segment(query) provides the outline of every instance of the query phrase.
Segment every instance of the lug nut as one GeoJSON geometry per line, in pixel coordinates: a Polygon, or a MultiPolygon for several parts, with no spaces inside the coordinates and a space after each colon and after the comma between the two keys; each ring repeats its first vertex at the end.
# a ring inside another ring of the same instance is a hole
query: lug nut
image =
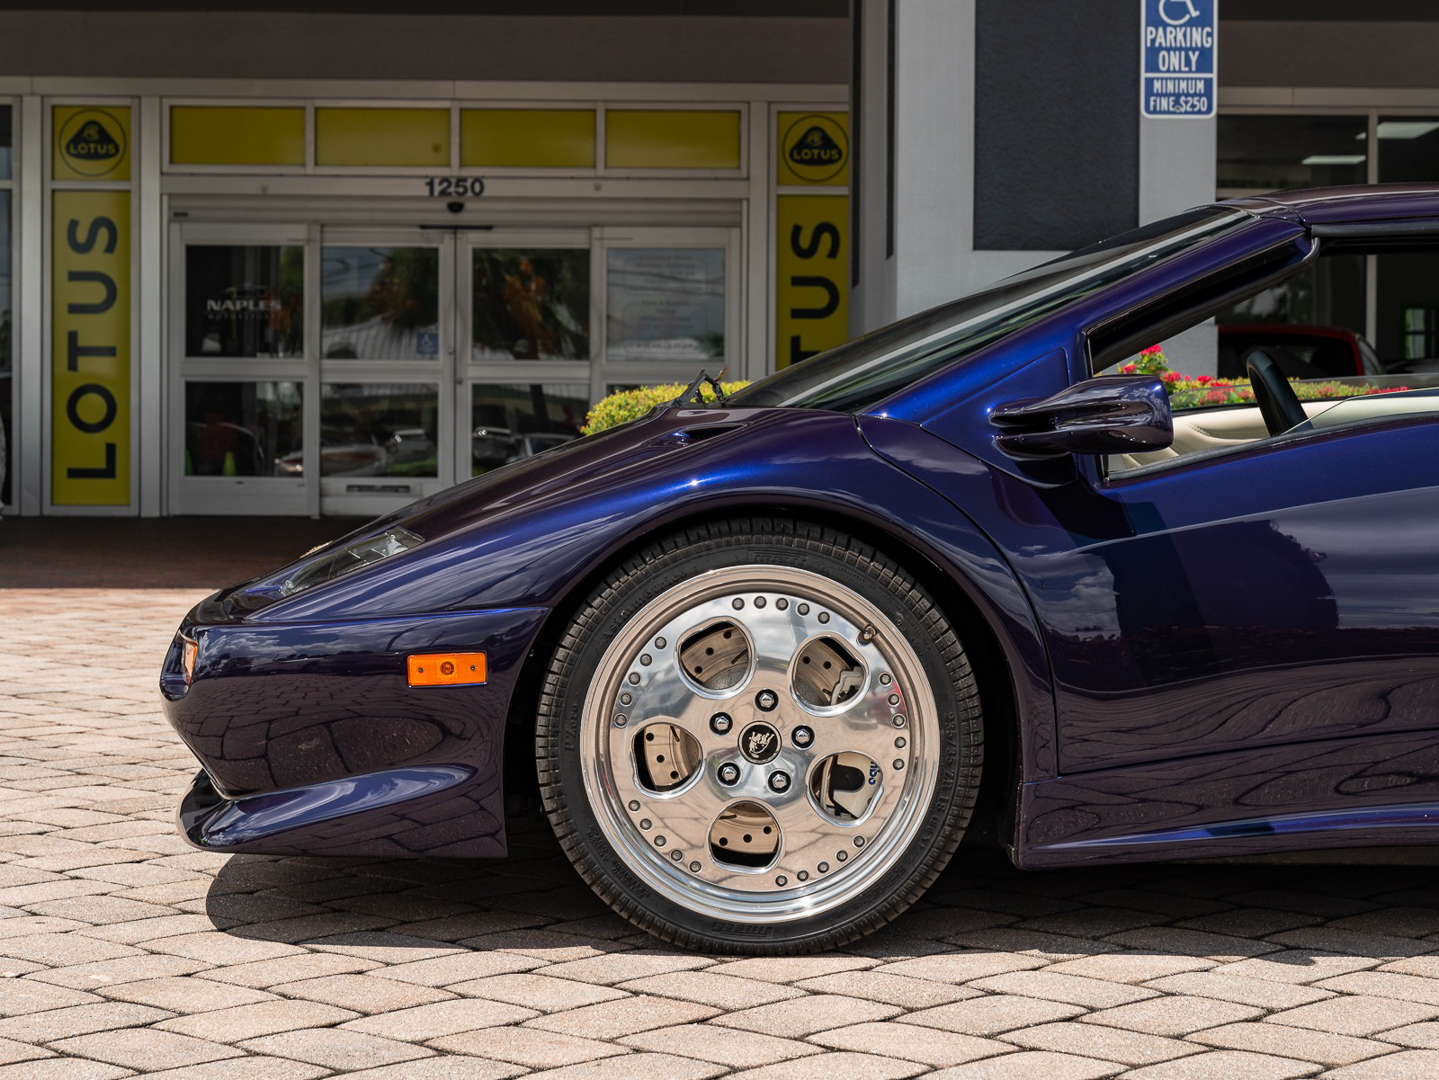
{"type": "Polygon", "coordinates": [[[772,711],[777,707],[778,701],[778,696],[774,691],[766,689],[761,691],[757,694],[755,699],[757,707],[762,711],[767,712],[772,711]]]}
{"type": "Polygon", "coordinates": [[[716,734],[722,736],[728,734],[732,728],[733,720],[727,713],[718,713],[711,717],[710,724],[711,730],[716,734]]]}
{"type": "Polygon", "coordinates": [[[790,787],[790,778],[788,774],[783,772],[774,772],[769,778],[768,782],[771,789],[776,792],[784,792],[790,787]]]}
{"type": "Polygon", "coordinates": [[[793,744],[798,748],[805,749],[811,746],[814,739],[814,735],[811,729],[805,726],[800,726],[793,731],[791,736],[793,744]]]}
{"type": "Polygon", "coordinates": [[[737,765],[730,763],[725,763],[718,768],[717,775],[720,782],[726,785],[732,785],[739,781],[740,771],[737,765]]]}

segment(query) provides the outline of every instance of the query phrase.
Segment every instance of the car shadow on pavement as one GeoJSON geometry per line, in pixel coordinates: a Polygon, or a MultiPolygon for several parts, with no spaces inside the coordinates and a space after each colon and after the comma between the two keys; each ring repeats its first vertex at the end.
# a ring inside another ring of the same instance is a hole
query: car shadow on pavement
{"type": "MultiPolygon", "coordinates": [[[[908,963],[894,972],[951,983],[1054,965],[1067,974],[1133,971],[1135,981],[1253,961],[1262,977],[1299,983],[1439,951],[1439,868],[1428,850],[1313,855],[1287,862],[1237,860],[1027,872],[1016,870],[999,851],[963,848],[924,897],[889,927],[832,954],[878,964],[908,963]]],[[[510,818],[510,856],[496,861],[233,856],[219,869],[204,906],[213,927],[233,937],[335,953],[390,968],[458,952],[512,954],[543,965],[633,951],[682,957],[693,955],[640,932],[605,906],[575,873],[543,820],[510,818]]]]}

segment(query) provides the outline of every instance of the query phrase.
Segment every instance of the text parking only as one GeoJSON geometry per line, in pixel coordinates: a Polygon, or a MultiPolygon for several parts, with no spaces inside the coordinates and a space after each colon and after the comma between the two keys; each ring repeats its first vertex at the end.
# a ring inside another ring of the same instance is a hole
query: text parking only
{"type": "Polygon", "coordinates": [[[1144,0],[1143,33],[1142,115],[1147,118],[1210,118],[1216,115],[1216,0],[1144,0]]]}

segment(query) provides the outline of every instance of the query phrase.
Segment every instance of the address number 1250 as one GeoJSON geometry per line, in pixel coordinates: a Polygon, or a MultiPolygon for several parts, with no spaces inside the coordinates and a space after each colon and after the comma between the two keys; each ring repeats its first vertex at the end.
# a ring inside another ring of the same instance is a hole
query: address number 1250
{"type": "Polygon", "coordinates": [[[429,197],[478,197],[483,195],[485,188],[484,179],[476,177],[431,177],[424,180],[429,197]]]}

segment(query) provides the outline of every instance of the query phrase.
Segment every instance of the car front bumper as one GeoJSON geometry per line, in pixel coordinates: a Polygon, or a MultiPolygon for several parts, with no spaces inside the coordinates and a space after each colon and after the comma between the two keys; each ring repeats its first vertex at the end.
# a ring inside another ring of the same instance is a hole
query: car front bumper
{"type": "Polygon", "coordinates": [[[218,621],[216,604],[206,601],[186,618],[167,656],[160,680],[166,717],[203,767],[180,806],[180,828],[190,842],[210,850],[282,854],[498,856],[505,854],[502,769],[505,728],[517,677],[546,613],[542,608],[525,608],[328,623],[266,624],[218,621]],[[406,662],[413,653],[486,652],[487,680],[478,685],[411,687],[406,662]],[[199,642],[192,683],[183,681],[183,640],[199,642]]]}

